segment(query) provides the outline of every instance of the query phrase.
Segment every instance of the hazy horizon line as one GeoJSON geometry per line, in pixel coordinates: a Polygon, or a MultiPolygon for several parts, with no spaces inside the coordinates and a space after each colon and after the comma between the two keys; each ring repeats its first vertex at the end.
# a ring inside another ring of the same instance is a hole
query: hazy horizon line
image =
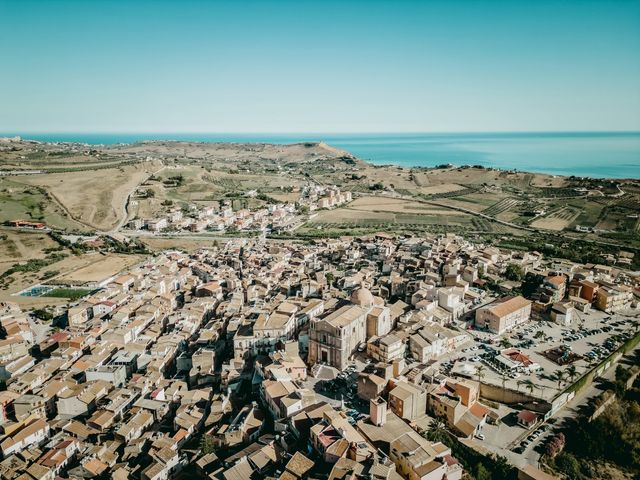
{"type": "Polygon", "coordinates": [[[493,133],[508,134],[543,133],[551,134],[576,133],[640,133],[640,129],[618,129],[614,130],[449,130],[435,131],[417,130],[379,131],[375,130],[365,131],[203,131],[198,130],[160,131],[128,131],[106,130],[84,131],[80,130],[48,131],[26,131],[4,132],[0,131],[0,135],[7,136],[40,135],[60,135],[71,134],[94,135],[166,135],[187,134],[210,135],[316,135],[358,135],[369,134],[373,135],[382,134],[489,134],[493,133]]]}

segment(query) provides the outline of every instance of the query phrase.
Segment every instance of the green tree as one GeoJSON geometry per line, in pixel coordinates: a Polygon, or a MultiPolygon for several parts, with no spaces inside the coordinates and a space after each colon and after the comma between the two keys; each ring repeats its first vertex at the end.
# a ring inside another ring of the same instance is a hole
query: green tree
{"type": "Polygon", "coordinates": [[[442,419],[438,418],[434,418],[430,423],[428,429],[424,435],[426,439],[432,442],[440,442],[444,443],[448,438],[448,434],[446,429],[446,425],[442,419]]]}
{"type": "Polygon", "coordinates": [[[532,381],[527,379],[523,381],[523,384],[527,390],[528,390],[530,395],[533,395],[533,391],[535,387],[535,385],[532,381]]]}
{"type": "Polygon", "coordinates": [[[475,479],[478,480],[492,480],[492,476],[490,472],[486,469],[482,463],[478,463],[475,470],[474,475],[475,479]]]}
{"type": "Polygon", "coordinates": [[[573,480],[581,479],[580,465],[577,459],[571,454],[563,451],[558,454],[555,459],[555,464],[558,470],[559,470],[573,480]]]}
{"type": "Polygon", "coordinates": [[[561,388],[561,384],[565,381],[566,376],[566,372],[562,370],[557,370],[553,376],[553,378],[557,381],[558,387],[559,390],[561,388]]]}
{"type": "Polygon", "coordinates": [[[214,438],[209,435],[205,434],[201,437],[200,444],[200,448],[201,452],[205,455],[207,454],[214,453],[216,446],[215,448],[214,438]]]}
{"type": "Polygon", "coordinates": [[[476,366],[475,371],[477,377],[479,382],[481,382],[485,375],[484,371],[485,373],[486,367],[483,365],[481,364],[476,366]]]}
{"type": "Polygon", "coordinates": [[[531,298],[531,297],[542,283],[544,279],[542,275],[531,273],[533,272],[528,272],[524,277],[524,279],[521,285],[522,295],[527,298],[531,298]]]}
{"type": "Polygon", "coordinates": [[[508,280],[515,281],[521,281],[524,277],[524,271],[521,265],[511,263],[513,264],[508,265],[505,271],[505,276],[508,280]]]}
{"type": "Polygon", "coordinates": [[[571,383],[573,383],[574,379],[576,378],[578,374],[577,369],[575,365],[571,364],[566,370],[566,374],[568,377],[571,383]]]}
{"type": "Polygon", "coordinates": [[[493,457],[494,463],[492,470],[493,470],[493,479],[505,479],[512,478],[514,469],[509,463],[506,457],[498,455],[493,457]]]}
{"type": "Polygon", "coordinates": [[[33,316],[43,321],[51,321],[53,318],[53,314],[49,311],[45,309],[37,309],[32,311],[33,316]]]}
{"type": "Polygon", "coordinates": [[[617,396],[621,398],[624,394],[627,388],[627,382],[631,375],[628,369],[624,368],[622,365],[618,365],[615,372],[615,392],[617,396]]]}
{"type": "Polygon", "coordinates": [[[485,269],[483,264],[480,264],[477,269],[478,273],[478,278],[482,279],[483,278],[485,273],[485,269]]]}
{"type": "Polygon", "coordinates": [[[616,382],[627,382],[631,375],[628,369],[625,368],[621,365],[616,366],[615,377],[616,382]]]}
{"type": "Polygon", "coordinates": [[[333,273],[329,272],[328,271],[325,275],[325,277],[326,281],[329,286],[332,286],[334,281],[334,277],[333,273]]]}

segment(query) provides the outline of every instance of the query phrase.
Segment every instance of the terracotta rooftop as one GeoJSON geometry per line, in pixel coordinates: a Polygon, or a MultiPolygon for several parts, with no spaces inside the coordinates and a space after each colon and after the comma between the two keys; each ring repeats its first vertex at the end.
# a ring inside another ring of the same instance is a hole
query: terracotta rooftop
{"type": "Polygon", "coordinates": [[[490,309],[495,316],[502,317],[508,315],[532,304],[530,301],[521,296],[516,296],[514,297],[505,297],[497,300],[485,308],[490,309]]]}

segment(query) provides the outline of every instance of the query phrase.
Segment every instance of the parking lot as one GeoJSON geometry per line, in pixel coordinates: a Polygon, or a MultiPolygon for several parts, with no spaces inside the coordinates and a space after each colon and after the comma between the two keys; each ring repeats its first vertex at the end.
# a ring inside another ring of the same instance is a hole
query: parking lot
{"type": "Polygon", "coordinates": [[[522,392],[539,399],[551,400],[571,382],[579,378],[598,362],[607,357],[636,332],[639,319],[626,315],[611,315],[598,311],[594,311],[587,314],[582,314],[569,326],[562,326],[548,321],[530,321],[507,333],[500,336],[478,331],[468,331],[476,340],[461,351],[437,362],[445,373],[462,373],[477,379],[479,366],[481,382],[522,392]],[[497,354],[508,347],[513,347],[530,359],[536,369],[523,367],[508,368],[496,360],[497,354]],[[572,377],[569,364],[561,365],[549,358],[543,353],[555,349],[581,357],[571,363],[576,367],[572,377]],[[556,375],[559,371],[564,373],[563,379],[559,381],[556,375]]]}
{"type": "MultiPolygon", "coordinates": [[[[531,321],[503,335],[498,336],[486,332],[468,331],[470,340],[458,351],[449,353],[434,362],[444,373],[454,375],[461,366],[467,367],[468,376],[477,379],[477,367],[482,364],[482,382],[508,388],[529,394],[534,397],[551,400],[571,382],[576,380],[602,360],[606,358],[637,331],[640,324],[637,311],[626,312],[620,315],[610,315],[596,310],[588,314],[583,314],[568,327],[545,321],[531,321]],[[507,347],[507,343],[528,357],[540,367],[532,371],[522,368],[502,372],[492,359],[507,347]],[[559,347],[580,357],[572,363],[576,370],[574,378],[567,376],[560,382],[553,376],[559,371],[567,371],[570,365],[560,365],[545,356],[544,352],[559,347]]],[[[485,424],[482,429],[482,439],[473,439],[493,451],[505,455],[536,459],[539,455],[532,448],[552,434],[555,417],[544,423],[538,423],[530,430],[516,423],[516,416],[519,410],[505,405],[499,405],[498,412],[500,420],[497,425],[485,424]]],[[[368,417],[368,404],[357,397],[357,372],[372,370],[374,362],[358,352],[345,372],[336,372],[335,378],[320,379],[311,377],[305,382],[305,387],[312,388],[320,399],[327,401],[336,407],[344,405],[351,424],[368,417]]],[[[561,410],[556,416],[561,417],[568,413],[561,410]]],[[[408,367],[418,363],[409,361],[408,367]]]]}
{"type": "MultiPolygon", "coordinates": [[[[454,370],[458,363],[468,364],[474,368],[481,363],[485,366],[483,382],[492,382],[501,387],[503,376],[486,361],[490,352],[487,348],[501,350],[505,347],[498,345],[504,337],[516,348],[540,365],[540,369],[534,373],[520,372],[517,378],[507,377],[506,386],[524,391],[523,381],[530,380],[537,385],[542,385],[542,390],[533,388],[534,396],[542,392],[546,393],[545,398],[551,399],[558,394],[558,381],[551,377],[557,370],[565,370],[569,365],[559,366],[541,353],[550,349],[567,346],[574,353],[583,357],[573,363],[576,368],[576,379],[607,357],[625,341],[636,333],[640,324],[637,311],[624,312],[618,315],[609,315],[602,312],[597,311],[581,316],[579,321],[567,327],[547,322],[530,322],[505,335],[496,337],[482,332],[474,332],[476,339],[473,345],[456,355],[457,362],[443,361],[446,371],[454,370]],[[494,344],[483,343],[494,339],[494,344]]],[[[529,429],[519,425],[516,420],[517,410],[505,405],[500,405],[498,411],[501,421],[496,425],[487,424],[482,427],[483,440],[473,439],[488,449],[510,458],[517,457],[531,463],[536,463],[540,455],[536,449],[554,435],[554,425],[565,417],[575,414],[575,407],[601,391],[594,386],[589,386],[577,396],[574,400],[546,422],[539,422],[529,429]]],[[[571,379],[567,377],[561,384],[561,391],[571,379]]],[[[610,368],[605,375],[611,377],[616,368],[610,368]]]]}

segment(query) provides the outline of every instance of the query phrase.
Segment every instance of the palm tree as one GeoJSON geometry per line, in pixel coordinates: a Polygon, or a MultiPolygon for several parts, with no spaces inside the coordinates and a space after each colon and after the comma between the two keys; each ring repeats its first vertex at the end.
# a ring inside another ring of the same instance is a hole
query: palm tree
{"type": "Polygon", "coordinates": [[[485,375],[484,372],[486,369],[487,368],[483,365],[481,364],[476,366],[475,371],[477,377],[479,382],[481,382],[485,375]]]}
{"type": "Polygon", "coordinates": [[[445,423],[442,419],[438,418],[434,418],[430,423],[428,429],[424,435],[426,439],[432,442],[443,442],[448,436],[445,423]]]}
{"type": "Polygon", "coordinates": [[[572,383],[577,375],[578,375],[577,369],[575,365],[571,364],[566,370],[566,373],[572,383]]]}
{"type": "Polygon", "coordinates": [[[501,373],[502,387],[503,390],[505,390],[505,385],[508,377],[505,372],[501,373]]]}
{"type": "Polygon", "coordinates": [[[527,390],[529,390],[530,395],[532,396],[535,385],[532,381],[527,379],[523,381],[523,384],[527,390]]]}
{"type": "Polygon", "coordinates": [[[564,382],[566,376],[566,372],[562,370],[557,370],[554,375],[554,379],[557,381],[558,385],[558,389],[560,389],[562,382],[564,382]]]}
{"type": "Polygon", "coordinates": [[[540,393],[543,398],[545,386],[542,384],[536,384],[536,388],[540,390],[540,393]]]}
{"type": "Polygon", "coordinates": [[[500,344],[503,348],[507,348],[511,346],[511,344],[508,338],[504,337],[500,339],[500,344]]]}
{"type": "Polygon", "coordinates": [[[518,393],[520,391],[520,387],[526,383],[524,380],[518,380],[517,383],[517,389],[518,393]]]}

